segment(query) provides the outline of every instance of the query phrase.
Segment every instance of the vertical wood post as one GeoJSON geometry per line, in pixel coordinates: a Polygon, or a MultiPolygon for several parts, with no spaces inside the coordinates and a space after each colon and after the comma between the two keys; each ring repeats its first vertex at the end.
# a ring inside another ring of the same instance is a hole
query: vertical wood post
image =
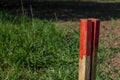
{"type": "Polygon", "coordinates": [[[79,75],[78,80],[95,80],[96,76],[96,68],[97,54],[98,46],[99,34],[100,24],[100,20],[96,19],[81,19],[80,22],[80,49],[79,64],[79,75]]]}
{"type": "Polygon", "coordinates": [[[90,77],[91,75],[90,79],[91,78],[90,80],[96,80],[96,69],[97,65],[96,67],[97,63],[97,56],[98,46],[99,38],[100,24],[100,20],[96,19],[88,19],[92,21],[93,27],[93,32],[92,36],[93,34],[92,39],[92,49],[91,62],[92,66],[91,64],[91,68],[90,75],[91,73],[90,77]]]}
{"type": "Polygon", "coordinates": [[[92,25],[91,21],[86,19],[82,19],[80,22],[80,54],[79,58],[80,56],[79,61],[79,80],[90,80],[90,67],[91,63],[90,65],[91,60],[90,62],[91,56],[90,57],[91,54],[91,49],[92,43],[91,45],[92,40],[91,36],[92,38],[92,25]]]}

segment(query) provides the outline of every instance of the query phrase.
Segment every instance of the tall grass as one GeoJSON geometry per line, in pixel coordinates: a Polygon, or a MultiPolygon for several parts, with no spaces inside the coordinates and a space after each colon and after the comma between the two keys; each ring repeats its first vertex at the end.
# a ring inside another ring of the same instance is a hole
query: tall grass
{"type": "Polygon", "coordinates": [[[70,80],[77,79],[77,65],[78,61],[77,57],[78,55],[79,41],[79,33],[76,33],[72,30],[68,28],[64,28],[59,26],[57,26],[51,21],[43,20],[43,21],[36,19],[34,19],[34,27],[32,26],[32,22],[30,18],[14,16],[1,12],[0,15],[0,79],[3,80],[41,80],[70,80]]]}

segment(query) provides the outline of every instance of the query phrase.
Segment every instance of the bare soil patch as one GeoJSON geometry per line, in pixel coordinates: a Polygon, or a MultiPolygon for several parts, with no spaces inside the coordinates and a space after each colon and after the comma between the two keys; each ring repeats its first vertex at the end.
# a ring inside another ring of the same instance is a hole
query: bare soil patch
{"type": "Polygon", "coordinates": [[[105,61],[105,65],[101,65],[103,66],[103,72],[106,74],[110,74],[108,76],[113,80],[118,80],[120,77],[120,54],[114,54],[112,58],[108,60],[105,61]]]}
{"type": "Polygon", "coordinates": [[[120,25],[119,27],[120,23],[120,20],[113,20],[109,21],[105,21],[101,22],[101,26],[100,39],[102,43],[101,47],[103,45],[104,46],[116,48],[120,48],[120,25]]]}
{"type": "MultiPolygon", "coordinates": [[[[102,47],[107,47],[111,48],[109,47],[116,48],[120,48],[120,20],[111,20],[107,21],[101,21],[100,34],[100,41],[99,46],[102,47]]],[[[78,21],[57,21],[57,24],[62,26],[66,26],[75,30],[79,30],[80,22],[78,21]]]]}
{"type": "MultiPolygon", "coordinates": [[[[107,47],[109,52],[110,47],[111,48],[113,48],[113,50],[118,50],[116,51],[112,51],[117,53],[113,53],[113,54],[110,59],[105,59],[107,60],[102,62],[104,63],[99,65],[102,67],[102,75],[106,76],[106,73],[108,77],[112,79],[110,80],[119,80],[120,76],[120,52],[119,54],[120,48],[120,20],[110,20],[108,21],[101,21],[100,37],[100,41],[99,46],[105,48],[103,47],[107,47]]],[[[62,26],[66,26],[78,31],[79,30],[80,22],[73,21],[61,22],[63,21],[58,21],[57,24],[62,26]]]]}

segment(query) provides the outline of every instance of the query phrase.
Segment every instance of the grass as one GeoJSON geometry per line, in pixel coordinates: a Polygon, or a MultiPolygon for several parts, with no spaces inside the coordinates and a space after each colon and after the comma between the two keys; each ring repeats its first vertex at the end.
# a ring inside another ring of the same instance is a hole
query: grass
{"type": "MultiPolygon", "coordinates": [[[[16,16],[10,15],[4,12],[0,12],[0,62],[0,80],[77,80],[78,78],[78,64],[79,44],[79,31],[75,31],[66,27],[62,27],[57,25],[56,26],[54,22],[45,20],[33,19],[34,20],[33,22],[30,18],[23,16],[16,16]]],[[[108,59],[115,51],[113,48],[100,47],[99,49],[97,73],[97,80],[111,80],[111,78],[105,74],[102,70],[101,64],[104,65],[104,60],[108,59]]]]}
{"type": "Polygon", "coordinates": [[[77,68],[78,62],[77,55],[78,57],[79,37],[79,33],[75,33],[74,31],[67,28],[61,28],[55,25],[53,22],[45,20],[43,21],[36,19],[34,19],[34,23],[31,20],[31,19],[24,17],[16,17],[9,15],[5,13],[0,13],[0,60],[0,79],[3,80],[36,80],[41,78],[43,80],[65,80],[76,79],[77,77],[77,68]],[[33,27],[32,24],[34,24],[35,25],[33,27]],[[71,76],[69,75],[74,74],[71,76]]]}

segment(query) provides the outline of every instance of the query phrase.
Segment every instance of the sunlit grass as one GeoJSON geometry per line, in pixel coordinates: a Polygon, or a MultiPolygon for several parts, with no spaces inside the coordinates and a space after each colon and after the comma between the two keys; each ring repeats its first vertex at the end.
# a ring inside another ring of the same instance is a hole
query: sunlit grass
{"type": "Polygon", "coordinates": [[[58,27],[51,21],[43,20],[43,21],[36,19],[34,19],[34,26],[32,26],[33,21],[32,23],[31,19],[24,17],[15,17],[4,13],[0,13],[1,14],[0,19],[0,66],[0,77],[2,80],[7,79],[11,80],[26,79],[32,79],[37,80],[35,79],[52,80],[59,80],[57,79],[64,80],[68,80],[77,78],[77,68],[78,59],[77,58],[78,54],[79,40],[79,33],[76,33],[72,30],[68,28],[58,27]],[[73,74],[73,76],[72,76],[68,74],[73,74]]]}

